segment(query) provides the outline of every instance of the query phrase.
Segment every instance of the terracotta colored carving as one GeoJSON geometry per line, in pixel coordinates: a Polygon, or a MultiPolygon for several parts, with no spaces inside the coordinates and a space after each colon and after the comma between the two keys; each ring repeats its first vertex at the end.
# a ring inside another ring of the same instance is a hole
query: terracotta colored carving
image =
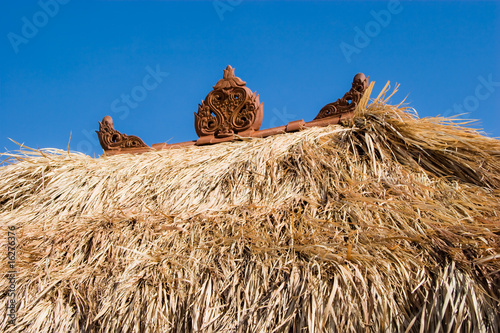
{"type": "Polygon", "coordinates": [[[368,87],[368,78],[362,73],[358,73],[354,78],[352,84],[352,88],[340,99],[335,102],[325,105],[314,119],[320,119],[338,115],[344,113],[351,112],[355,110],[358,104],[364,93],[368,87]]]}
{"type": "Polygon", "coordinates": [[[238,133],[250,136],[252,132],[259,130],[263,117],[263,103],[259,103],[259,96],[246,87],[246,83],[234,75],[234,68],[228,65],[224,72],[223,79],[219,80],[212,90],[198,108],[198,112],[195,115],[195,130],[201,141],[206,142],[216,139],[231,137],[238,133]]]}
{"type": "Polygon", "coordinates": [[[138,136],[128,136],[119,132],[114,129],[112,118],[107,115],[99,124],[98,136],[102,147],[107,155],[127,153],[140,153],[150,151],[220,143],[236,140],[240,137],[249,137],[262,138],[274,135],[298,131],[312,127],[346,123],[353,118],[355,110],[368,86],[368,77],[359,72],[354,78],[351,89],[340,99],[323,107],[314,120],[306,122],[301,119],[290,122],[286,125],[267,129],[259,130],[263,117],[263,103],[259,103],[259,96],[246,87],[246,83],[234,75],[234,69],[229,65],[224,71],[223,79],[219,80],[198,108],[198,112],[195,115],[195,128],[199,138],[198,140],[170,144],[166,143],[157,143],[149,147],[138,136]]]}
{"type": "Polygon", "coordinates": [[[120,150],[124,148],[149,148],[139,137],[135,136],[130,136],[123,134],[118,131],[114,129],[112,117],[106,115],[100,123],[99,121],[99,131],[96,131],[102,148],[106,151],[109,150],[120,150]]]}

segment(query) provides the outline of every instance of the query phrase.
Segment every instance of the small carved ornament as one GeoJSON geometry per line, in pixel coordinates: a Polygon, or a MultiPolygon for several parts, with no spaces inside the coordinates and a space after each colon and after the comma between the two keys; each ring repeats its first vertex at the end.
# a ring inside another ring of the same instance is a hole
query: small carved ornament
{"type": "Polygon", "coordinates": [[[149,148],[140,138],[136,136],[123,134],[118,131],[114,129],[112,117],[106,115],[100,123],[99,121],[99,131],[96,131],[102,148],[106,151],[109,150],[119,150],[129,148],[149,148]]]}
{"type": "Polygon", "coordinates": [[[213,89],[206,97],[198,107],[198,111],[195,115],[195,129],[198,136],[205,141],[210,138],[225,138],[232,137],[236,134],[249,135],[253,132],[259,130],[263,117],[263,103],[259,103],[259,96],[246,87],[246,83],[234,75],[234,68],[228,65],[224,72],[223,78],[217,82],[213,89]]]}
{"type": "Polygon", "coordinates": [[[352,88],[340,99],[335,102],[325,105],[314,119],[316,120],[354,111],[356,108],[364,93],[368,87],[368,78],[362,73],[358,73],[354,78],[352,84],[352,88]]]}

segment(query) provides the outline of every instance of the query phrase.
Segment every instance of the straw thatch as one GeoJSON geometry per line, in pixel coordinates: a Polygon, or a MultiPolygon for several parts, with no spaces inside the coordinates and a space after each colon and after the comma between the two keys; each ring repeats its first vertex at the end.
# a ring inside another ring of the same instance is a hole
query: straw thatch
{"type": "MultiPolygon", "coordinates": [[[[8,155],[19,161],[0,169],[0,219],[2,227],[1,246],[5,250],[8,224],[17,226],[16,279],[17,327],[9,326],[5,314],[0,324],[0,331],[47,332],[377,332],[499,332],[500,324],[500,143],[447,118],[419,118],[400,105],[391,107],[381,95],[368,106],[366,94],[353,122],[266,138],[132,155],[95,158],[59,150],[39,150],[8,155]]],[[[1,278],[1,312],[6,312],[8,280],[1,278]]],[[[0,268],[6,272],[7,258],[2,254],[0,268]]]]}

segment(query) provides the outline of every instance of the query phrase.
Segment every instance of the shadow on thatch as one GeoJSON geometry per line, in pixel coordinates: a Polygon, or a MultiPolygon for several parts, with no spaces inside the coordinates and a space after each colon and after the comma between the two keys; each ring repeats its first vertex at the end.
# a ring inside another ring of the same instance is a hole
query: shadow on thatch
{"type": "MultiPolygon", "coordinates": [[[[133,155],[96,158],[60,151],[33,151],[29,155],[13,154],[20,162],[0,168],[0,221],[7,236],[7,225],[15,225],[18,245],[16,261],[17,327],[8,326],[7,317],[2,315],[1,331],[50,332],[155,332],[160,331],[195,332],[359,332],[498,331],[500,326],[500,142],[477,133],[452,120],[441,118],[418,118],[400,106],[391,106],[380,96],[366,107],[367,98],[350,126],[337,125],[259,139],[133,155]]],[[[0,280],[2,311],[6,312],[8,280],[0,280]]],[[[7,258],[2,255],[1,266],[5,276],[7,258]]],[[[0,245],[5,249],[7,237],[1,236],[0,245]]]]}

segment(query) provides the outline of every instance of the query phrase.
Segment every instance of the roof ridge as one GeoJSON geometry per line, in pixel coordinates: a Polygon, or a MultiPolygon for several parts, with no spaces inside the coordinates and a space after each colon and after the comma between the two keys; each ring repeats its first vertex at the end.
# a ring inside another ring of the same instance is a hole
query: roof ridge
{"type": "Polygon", "coordinates": [[[324,126],[346,122],[352,119],[362,97],[369,86],[368,79],[363,73],[359,73],[354,76],[351,88],[343,97],[324,106],[313,120],[306,122],[302,119],[291,121],[286,125],[260,130],[263,117],[263,104],[259,100],[259,95],[246,87],[246,82],[234,75],[234,68],[228,65],[224,71],[223,77],[217,83],[198,107],[198,111],[195,115],[195,130],[200,139],[190,141],[170,144],[164,143],[157,143],[149,146],[137,136],[123,134],[114,128],[113,119],[107,114],[99,124],[98,138],[105,155],[111,155],[127,153],[140,153],[151,151],[184,147],[194,145],[198,146],[232,141],[247,137],[256,137],[261,138],[283,133],[295,132],[307,128],[318,126],[324,126]]]}

